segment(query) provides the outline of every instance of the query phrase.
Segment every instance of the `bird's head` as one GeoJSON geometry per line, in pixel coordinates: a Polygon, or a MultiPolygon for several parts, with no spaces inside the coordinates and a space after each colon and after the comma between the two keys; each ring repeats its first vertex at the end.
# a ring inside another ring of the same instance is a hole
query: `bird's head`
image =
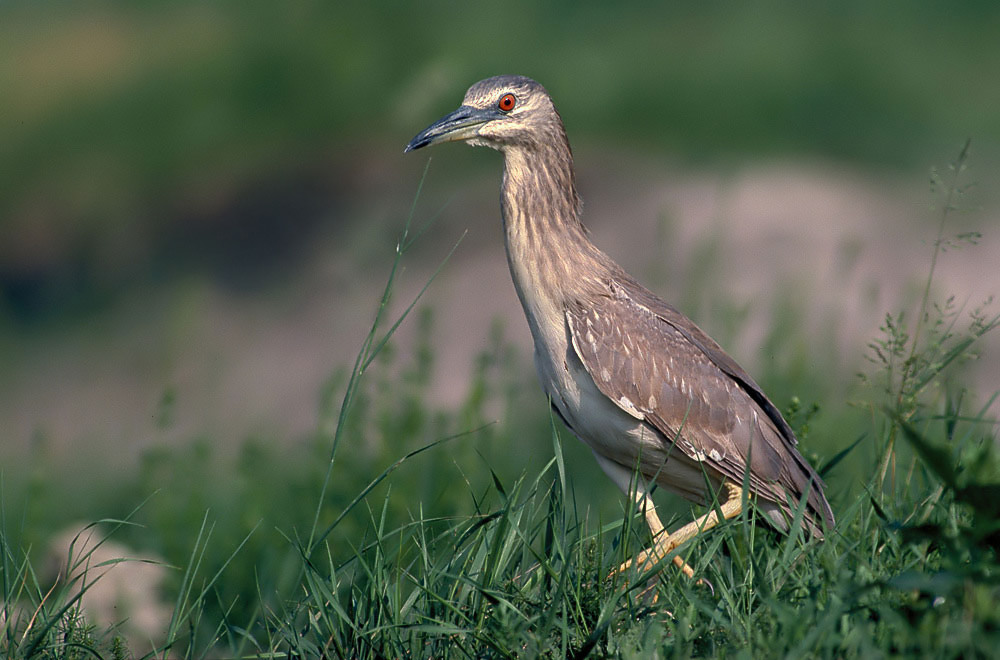
{"type": "Polygon", "coordinates": [[[509,147],[527,147],[538,144],[551,144],[553,139],[560,136],[565,143],[565,133],[561,121],[546,90],[532,79],[520,76],[497,76],[480,81],[469,88],[460,107],[432,124],[413,138],[407,146],[405,152],[442,142],[463,141],[474,146],[486,146],[503,151],[509,147]]]}

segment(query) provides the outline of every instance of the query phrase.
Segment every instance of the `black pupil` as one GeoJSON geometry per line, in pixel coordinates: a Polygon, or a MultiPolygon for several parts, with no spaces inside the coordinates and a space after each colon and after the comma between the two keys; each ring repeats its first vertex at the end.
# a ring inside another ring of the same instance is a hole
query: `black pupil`
{"type": "Polygon", "coordinates": [[[514,98],[510,95],[505,95],[501,100],[500,104],[502,109],[508,110],[512,108],[514,104],[514,98]]]}

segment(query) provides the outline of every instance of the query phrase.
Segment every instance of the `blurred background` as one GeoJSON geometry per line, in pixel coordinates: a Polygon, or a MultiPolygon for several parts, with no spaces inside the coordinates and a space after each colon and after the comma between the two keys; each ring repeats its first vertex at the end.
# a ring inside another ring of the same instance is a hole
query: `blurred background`
{"type": "MultiPolygon", "coordinates": [[[[278,505],[311,513],[329,454],[329,421],[370,323],[426,166],[413,225],[426,228],[406,257],[391,309],[402,312],[456,243],[457,249],[383,360],[366,408],[341,453],[368,461],[340,479],[346,497],[393,459],[438,436],[491,422],[490,430],[465,442],[464,459],[424,458],[448,464],[400,507],[461,499],[479,462],[514,476],[552,449],[547,434],[540,443],[523,428],[549,419],[532,370],[528,333],[506,272],[497,198],[502,159],[495,153],[450,145],[403,156],[402,148],[415,133],[459,104],[469,84],[499,72],[529,75],[547,86],[563,116],[576,157],[586,222],[599,246],[704,327],[758,378],[783,410],[793,398],[821,407],[812,430],[815,450],[829,455],[857,436],[847,420],[867,351],[887,312],[912,309],[925,284],[943,201],[932,167],[945,179],[966,138],[973,139],[969,189],[944,227],[954,246],[939,261],[934,291],[964,316],[1000,290],[1000,6],[990,1],[887,0],[818,6],[813,3],[507,2],[476,6],[442,2],[6,2],[0,3],[0,461],[8,514],[29,541],[72,520],[125,515],[153,491],[161,501],[139,515],[158,540],[137,541],[183,557],[187,546],[167,533],[199,520],[206,509],[233,514],[232,546],[258,521],[273,529],[278,505]],[[283,495],[252,504],[266,482],[283,495]]],[[[1000,388],[996,338],[960,381],[983,397],[1000,388]]],[[[621,507],[611,485],[582,501],[612,514],[621,507]]],[[[586,451],[573,446],[583,480],[603,480],[586,451]]]]}

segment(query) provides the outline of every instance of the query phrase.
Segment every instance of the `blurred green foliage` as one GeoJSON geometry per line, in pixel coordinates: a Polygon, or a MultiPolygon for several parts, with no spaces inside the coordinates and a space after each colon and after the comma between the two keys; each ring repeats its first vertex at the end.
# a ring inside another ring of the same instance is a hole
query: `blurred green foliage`
{"type": "Polygon", "coordinates": [[[890,0],[820,4],[780,0],[754,4],[546,2],[515,1],[457,8],[452,2],[178,2],[6,2],[0,8],[0,234],[0,302],[23,312],[114,288],[130,278],[151,278],[200,250],[252,250],[282,231],[307,238],[318,214],[350,196],[364,162],[379,164],[397,156],[399,148],[424,122],[455,105],[468,83],[499,72],[529,74],[548,86],[560,105],[575,142],[603,140],[692,159],[783,153],[821,156],[884,165],[910,165],[971,134],[985,153],[1000,145],[999,10],[996,3],[890,0]]]}

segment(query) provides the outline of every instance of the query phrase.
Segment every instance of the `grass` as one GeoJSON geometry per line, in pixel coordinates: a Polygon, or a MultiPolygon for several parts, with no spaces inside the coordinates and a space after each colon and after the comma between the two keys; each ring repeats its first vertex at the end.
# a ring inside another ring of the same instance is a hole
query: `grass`
{"type": "MultiPolygon", "coordinates": [[[[505,368],[511,358],[499,334],[485,353],[466,403],[458,410],[436,410],[425,400],[433,355],[428,347],[433,318],[418,312],[419,348],[412,364],[398,364],[391,337],[418,305],[415,299],[398,319],[385,317],[402,264],[418,232],[405,225],[382,299],[353,366],[333,376],[321,396],[321,420],[315,436],[280,451],[265,438],[251,440],[230,466],[237,478],[223,482],[209,441],[148,455],[140,474],[114,493],[127,508],[101,524],[107,535],[160,551],[173,568],[174,616],[150,655],[178,657],[624,657],[758,656],[781,657],[989,657],[1000,642],[1000,574],[996,552],[1000,536],[1000,472],[995,420],[961,388],[961,364],[975,353],[978,339],[1000,324],[983,306],[966,317],[950,302],[934,303],[934,268],[945,246],[954,245],[946,222],[961,198],[968,150],[964,149],[941,182],[941,216],[924,293],[915,315],[887,314],[884,332],[868,349],[871,365],[854,404],[866,420],[858,435],[826,444],[819,418],[833,403],[789,403],[789,417],[830,486],[838,524],[822,544],[797,532],[786,536],[756,524],[753,508],[680,549],[712,589],[688,581],[672,567],[607,577],[612,569],[649,543],[642,519],[634,510],[590,510],[595,494],[574,464],[582,453],[563,447],[569,435],[556,419],[517,408],[519,383],[505,368]],[[505,424],[488,424],[487,406],[499,403],[505,424]],[[537,456],[509,456],[510,449],[534,443],[537,456]]],[[[130,651],[116,630],[97,629],[81,617],[79,587],[94,583],[86,574],[50,589],[38,569],[34,513],[59,499],[38,486],[34,508],[0,501],[0,652],[12,658],[128,657],[130,651]]],[[[87,552],[67,563],[86,566],[87,552]]]]}

